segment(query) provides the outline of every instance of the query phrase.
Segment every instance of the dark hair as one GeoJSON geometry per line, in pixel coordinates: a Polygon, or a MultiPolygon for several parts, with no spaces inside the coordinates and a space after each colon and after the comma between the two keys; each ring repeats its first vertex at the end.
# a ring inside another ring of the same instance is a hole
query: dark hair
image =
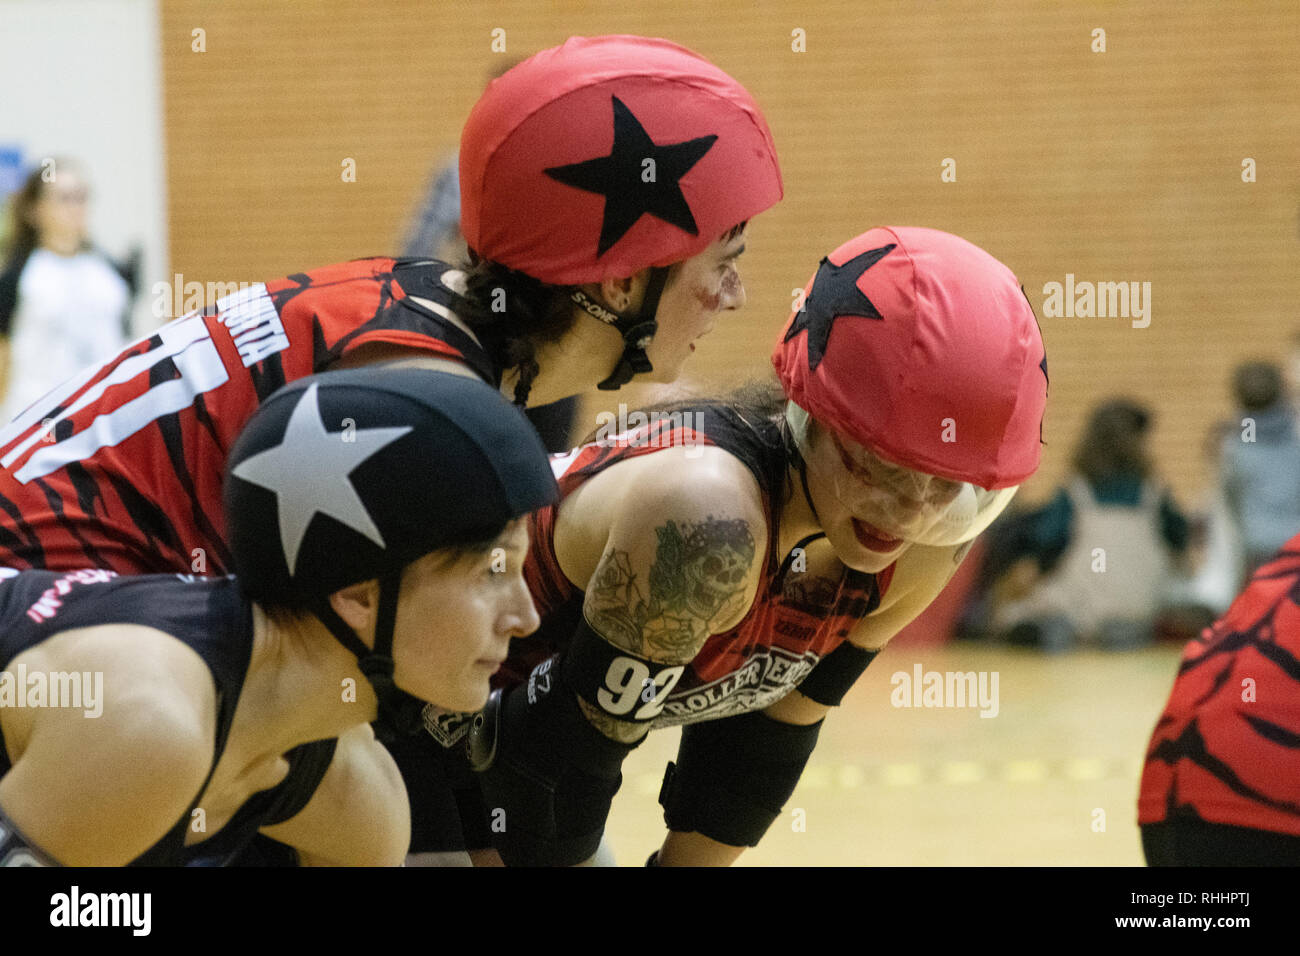
{"type": "MultiPolygon", "coordinates": [[[[571,296],[572,286],[559,286],[545,283],[527,274],[483,258],[470,248],[466,261],[459,266],[466,276],[465,293],[460,297],[464,307],[457,311],[479,338],[495,363],[505,369],[520,368],[520,375],[513,400],[519,405],[526,404],[531,385],[539,370],[535,356],[540,347],[558,341],[571,329],[578,317],[571,296]]],[[[747,226],[747,220],[730,228],[719,238],[729,242],[747,226]]],[[[668,268],[676,271],[678,263],[668,268]]]]}
{"type": "MultiPolygon", "coordinates": [[[[5,245],[0,261],[9,267],[25,262],[39,245],[40,237],[36,226],[31,220],[31,210],[41,198],[47,184],[44,178],[45,165],[39,165],[30,172],[19,189],[10,196],[9,207],[10,221],[5,245]]],[[[80,165],[73,160],[53,157],[55,169],[62,167],[80,171],[80,165]]],[[[83,244],[83,248],[90,248],[88,238],[83,244]]]]}
{"type": "Polygon", "coordinates": [[[1131,400],[1119,398],[1106,402],[1095,408],[1074,453],[1073,465],[1092,485],[1106,478],[1121,474],[1135,475],[1145,480],[1152,467],[1144,448],[1144,437],[1151,420],[1150,413],[1141,405],[1131,400]]]}
{"type": "Polygon", "coordinates": [[[729,229],[720,237],[723,242],[730,242],[746,228],[748,220],[744,220],[729,229]]]}
{"type": "Polygon", "coordinates": [[[488,554],[499,545],[502,536],[510,525],[516,521],[527,520],[525,515],[505,523],[493,531],[487,532],[468,541],[464,541],[430,553],[440,555],[439,567],[443,569],[453,568],[467,561],[474,562],[488,554]]]}
{"type": "MultiPolygon", "coordinates": [[[[796,463],[802,467],[801,459],[784,413],[788,399],[773,372],[770,377],[750,380],[719,396],[687,395],[673,401],[638,410],[651,423],[668,420],[674,415],[689,410],[707,414],[711,408],[720,417],[725,417],[752,433],[761,448],[771,453],[763,458],[770,467],[764,477],[771,500],[775,518],[779,518],[780,509],[794,491],[785,483],[789,464],[796,463]]],[[[584,437],[581,444],[588,444],[596,440],[600,430],[593,430],[584,437]]]]}
{"type": "Polygon", "coordinates": [[[1251,361],[1238,366],[1233,372],[1233,389],[1238,402],[1244,410],[1252,412],[1266,410],[1276,404],[1282,396],[1283,384],[1281,371],[1275,364],[1261,361],[1251,361]]]}
{"type": "Polygon", "coordinates": [[[466,275],[465,293],[460,297],[465,306],[457,311],[478,337],[494,362],[503,369],[520,368],[520,377],[515,390],[514,401],[520,405],[526,404],[531,384],[538,371],[536,354],[540,346],[556,342],[568,332],[577,319],[568,288],[543,283],[525,274],[492,261],[481,259],[471,250],[462,268],[466,275]]]}

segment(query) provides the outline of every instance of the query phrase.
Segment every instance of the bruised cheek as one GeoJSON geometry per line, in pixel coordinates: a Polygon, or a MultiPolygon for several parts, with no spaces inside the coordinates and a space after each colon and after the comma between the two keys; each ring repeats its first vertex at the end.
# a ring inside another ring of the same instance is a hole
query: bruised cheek
{"type": "Polygon", "coordinates": [[[719,290],[715,291],[703,286],[698,287],[693,295],[702,308],[710,312],[720,311],[724,298],[728,300],[735,300],[740,294],[741,282],[738,272],[734,269],[729,269],[721,281],[719,290]]]}
{"type": "Polygon", "coordinates": [[[721,304],[721,293],[712,292],[702,287],[696,289],[693,296],[703,309],[710,312],[718,311],[721,304]]]}

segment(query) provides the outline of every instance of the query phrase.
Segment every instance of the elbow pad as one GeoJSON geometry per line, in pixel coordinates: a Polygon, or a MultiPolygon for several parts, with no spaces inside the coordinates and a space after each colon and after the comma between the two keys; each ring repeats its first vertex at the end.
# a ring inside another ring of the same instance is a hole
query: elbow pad
{"type": "Polygon", "coordinates": [[[827,706],[838,706],[844,697],[879,652],[862,649],[846,640],[818,662],[796,688],[802,694],[817,703],[827,706]]]}
{"type": "MultiPolygon", "coordinates": [[[[582,623],[566,655],[553,657],[536,666],[525,683],[506,692],[495,691],[484,711],[475,717],[467,744],[472,768],[479,773],[495,847],[508,865],[572,865],[590,858],[598,848],[612,799],[621,784],[621,763],[636,745],[614,741],[592,725],[578,704],[578,692],[596,697],[597,687],[586,687],[591,674],[628,670],[629,657],[582,623]]],[[[608,686],[606,698],[598,706],[605,711],[626,706],[628,717],[655,701],[654,693],[629,679],[608,686]]]]}
{"type": "Polygon", "coordinates": [[[684,726],[677,762],[669,764],[660,796],[668,829],[677,832],[695,832],[730,846],[756,846],[789,799],[816,744],[821,724],[795,725],[772,720],[760,711],[684,726]]]}

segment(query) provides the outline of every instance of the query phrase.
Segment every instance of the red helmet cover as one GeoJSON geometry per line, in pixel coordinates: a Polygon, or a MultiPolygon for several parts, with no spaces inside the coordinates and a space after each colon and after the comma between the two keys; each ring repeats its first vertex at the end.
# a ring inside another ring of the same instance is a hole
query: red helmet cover
{"type": "Polygon", "coordinates": [[[1006,266],[966,240],[937,230],[912,227],[880,227],[859,235],[832,252],[805,288],[804,308],[791,313],[771,357],[787,396],[818,420],[902,466],[991,489],[1019,485],[1038,468],[1048,381],[1045,350],[1037,320],[1015,276],[1006,266]],[[818,281],[837,291],[817,298],[818,281]],[[853,288],[870,302],[863,305],[853,288]],[[854,265],[837,277],[836,270],[854,265]]]}
{"type": "Polygon", "coordinates": [[[560,46],[539,52],[492,82],[472,111],[462,133],[460,163],[462,234],[475,253],[551,284],[569,285],[627,276],[649,266],[666,266],[698,254],[728,229],[770,207],[782,197],[783,189],[772,136],[762,115],[748,92],[726,73],[694,53],[669,41],[631,36],[573,37],[560,46]],[[599,256],[606,196],[566,184],[545,172],[609,155],[614,147],[614,98],[624,105],[657,148],[716,135],[716,139],[676,181],[696,227],[695,233],[645,212],[599,256]]]}

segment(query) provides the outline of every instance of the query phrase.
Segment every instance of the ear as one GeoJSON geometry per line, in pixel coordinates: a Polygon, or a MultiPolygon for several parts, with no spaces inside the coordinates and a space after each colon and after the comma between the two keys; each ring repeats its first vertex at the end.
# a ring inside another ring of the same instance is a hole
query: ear
{"type": "Polygon", "coordinates": [[[640,308],[648,281],[650,271],[647,267],[628,277],[602,280],[598,285],[590,285],[584,288],[590,296],[595,291],[604,303],[614,311],[625,313],[640,308]]]}
{"type": "Polygon", "coordinates": [[[373,647],[373,634],[379,598],[379,583],[377,578],[347,586],[329,595],[330,606],[341,619],[353,629],[363,643],[373,647]]]}

